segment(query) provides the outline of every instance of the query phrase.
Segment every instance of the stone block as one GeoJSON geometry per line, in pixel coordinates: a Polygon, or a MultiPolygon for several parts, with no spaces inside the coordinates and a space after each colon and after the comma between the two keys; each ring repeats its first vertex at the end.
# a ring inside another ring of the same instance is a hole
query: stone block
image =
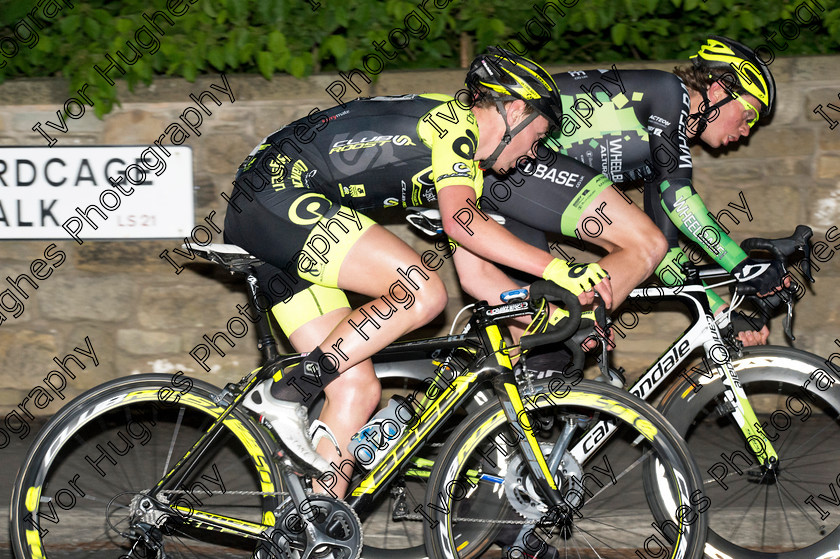
{"type": "MultiPolygon", "coordinates": [[[[836,56],[825,55],[821,56],[812,56],[792,57],[789,59],[792,64],[791,71],[787,75],[787,79],[794,83],[818,82],[833,81],[840,73],[840,59],[836,56]]],[[[775,62],[773,68],[774,77],[777,75],[775,62]]],[[[780,74],[781,77],[786,74],[780,74]]],[[[837,92],[835,89],[835,97],[837,92]]]]}
{"type": "MultiPolygon", "coordinates": [[[[56,139],[60,146],[66,140],[71,138],[78,132],[101,134],[105,127],[103,121],[94,116],[92,107],[85,105],[85,114],[76,119],[63,115],[68,132],[64,133],[54,129],[45,123],[51,122],[60,128],[61,123],[56,111],[63,112],[63,104],[66,98],[52,110],[18,113],[14,114],[12,118],[12,129],[18,132],[31,132],[33,127],[39,122],[43,124],[42,129],[49,135],[56,139]]],[[[70,108],[77,115],[78,108],[74,103],[70,108]]],[[[39,135],[45,143],[43,137],[39,135]]]]}
{"type": "Polygon", "coordinates": [[[812,227],[826,230],[833,226],[840,226],[840,188],[836,187],[832,187],[819,186],[811,189],[808,204],[808,214],[809,218],[808,222],[812,227]]]}
{"type": "Polygon", "coordinates": [[[232,181],[238,167],[260,138],[247,137],[240,134],[230,134],[213,133],[201,136],[201,150],[196,153],[195,163],[197,168],[205,169],[210,172],[229,175],[232,181]]]}
{"type": "Polygon", "coordinates": [[[804,105],[801,110],[805,118],[809,121],[822,122],[826,131],[830,131],[829,123],[819,114],[814,112],[816,108],[820,105],[822,106],[821,110],[832,120],[836,120],[840,113],[829,108],[828,105],[840,106],[840,99],[838,95],[839,87],[819,87],[808,90],[804,99],[804,105]]]}
{"type": "Polygon", "coordinates": [[[765,175],[767,168],[767,161],[741,158],[738,154],[695,162],[694,173],[695,188],[701,191],[701,195],[709,187],[713,188],[725,185],[734,185],[745,186],[765,175]]]}
{"type": "MultiPolygon", "coordinates": [[[[7,241],[0,243],[0,261],[2,265],[0,269],[0,274],[7,275],[25,273],[29,274],[29,264],[36,259],[46,259],[44,252],[49,245],[56,244],[55,248],[50,250],[50,255],[58,254],[58,251],[64,251],[66,259],[57,269],[64,267],[70,268],[69,259],[72,255],[72,250],[77,244],[72,241],[24,240],[17,240],[12,242],[7,241]]],[[[54,263],[61,259],[57,256],[53,256],[54,263]]]]}
{"type": "Polygon", "coordinates": [[[746,158],[766,158],[768,154],[783,154],[787,156],[809,156],[813,154],[816,148],[817,140],[817,134],[813,128],[787,127],[782,134],[779,130],[768,129],[760,131],[764,133],[751,134],[747,139],[739,142],[738,156],[746,158]]]}
{"type": "Polygon", "coordinates": [[[383,72],[372,88],[372,94],[377,95],[398,95],[410,93],[439,93],[454,95],[456,91],[465,88],[464,81],[466,73],[465,68],[455,70],[417,71],[397,71],[383,72]]]}
{"type": "Polygon", "coordinates": [[[118,110],[106,116],[102,142],[104,144],[149,146],[163,134],[166,127],[170,124],[169,120],[159,114],[140,109],[132,109],[130,110],[118,110]]]}
{"type": "Polygon", "coordinates": [[[73,320],[86,319],[107,322],[125,319],[133,313],[134,303],[134,281],[131,276],[115,275],[95,275],[79,274],[63,275],[57,274],[55,278],[51,278],[42,285],[43,293],[39,289],[38,300],[42,316],[48,317],[58,320],[73,320]]]}
{"type": "Polygon", "coordinates": [[[224,329],[228,319],[237,315],[235,305],[241,301],[241,294],[229,292],[223,285],[188,286],[181,284],[166,286],[156,286],[143,288],[140,294],[137,312],[137,319],[140,326],[145,329],[174,329],[188,327],[214,328],[213,332],[224,329]]]}
{"type": "Polygon", "coordinates": [[[825,128],[821,129],[818,135],[819,142],[818,145],[819,149],[825,152],[840,152],[840,127],[835,128],[834,130],[830,130],[827,125],[825,128]]]}
{"type": "Polygon", "coordinates": [[[42,105],[63,105],[70,93],[69,82],[62,78],[23,78],[8,80],[0,85],[0,95],[3,99],[4,105],[32,105],[36,103],[42,105]]]}
{"type": "Polygon", "coordinates": [[[817,178],[826,179],[840,180],[840,155],[831,154],[827,155],[820,155],[817,161],[817,178]]]}
{"type": "Polygon", "coordinates": [[[81,246],[74,244],[76,257],[76,269],[83,271],[102,273],[132,273],[167,274],[172,269],[170,264],[158,256],[165,249],[170,249],[170,255],[173,247],[180,247],[182,241],[164,241],[124,240],[111,242],[107,241],[87,241],[81,246]]]}
{"type": "Polygon", "coordinates": [[[151,354],[155,355],[171,353],[177,353],[181,350],[180,335],[176,333],[130,329],[122,329],[117,331],[117,344],[118,348],[132,355],[147,355],[151,354]]]}
{"type": "Polygon", "coordinates": [[[52,359],[61,351],[58,336],[54,333],[24,329],[5,330],[0,339],[0,361],[3,365],[0,375],[0,385],[7,387],[15,387],[21,390],[29,391],[37,384],[41,383],[43,378],[55,364],[52,359]]]}
{"type": "Polygon", "coordinates": [[[738,194],[742,191],[735,188],[727,189],[721,188],[703,192],[703,197],[708,207],[719,210],[728,209],[741,223],[735,225],[728,217],[724,218],[724,223],[732,232],[735,239],[746,230],[775,231],[793,230],[803,219],[803,206],[801,193],[786,181],[781,184],[777,181],[766,180],[760,190],[743,190],[747,205],[752,216],[752,220],[743,212],[728,206],[730,202],[739,206],[743,206],[738,194]]]}

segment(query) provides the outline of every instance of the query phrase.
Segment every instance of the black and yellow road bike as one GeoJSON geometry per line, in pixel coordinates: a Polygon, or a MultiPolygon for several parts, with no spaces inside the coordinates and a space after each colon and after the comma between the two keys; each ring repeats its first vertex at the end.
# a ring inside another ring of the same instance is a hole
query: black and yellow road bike
{"type": "MultiPolygon", "coordinates": [[[[522,532],[517,540],[525,553],[549,544],[580,557],[647,556],[691,559],[702,555],[706,531],[706,501],[699,471],[678,433],[651,406],[624,391],[604,383],[582,380],[579,373],[541,380],[512,362],[497,322],[514,316],[544,315],[547,299],[567,306],[572,316],[553,330],[523,338],[522,349],[563,339],[576,331],[580,318],[576,297],[548,284],[532,289],[530,299],[513,298],[503,305],[476,304],[464,334],[391,344],[377,358],[382,363],[428,361],[429,380],[411,398],[414,414],[383,460],[370,471],[357,470],[346,498],[311,492],[309,475],[289,458],[269,424],[263,424],[239,403],[257,383],[301,359],[301,355],[279,355],[265,316],[256,325],[264,365],[223,389],[184,375],[138,374],[101,384],[68,403],[40,430],[18,473],[13,490],[10,516],[12,549],[19,559],[96,556],[135,558],[250,556],[258,549],[280,559],[424,556],[423,546],[409,540],[403,547],[393,545],[376,514],[418,516],[427,533],[428,555],[435,557],[484,557],[501,529],[509,525],[522,532]],[[600,443],[584,460],[569,451],[587,440],[600,443]],[[604,439],[596,430],[608,424],[612,436],[604,439]]],[[[259,308],[254,258],[228,245],[209,245],[203,255],[233,272],[245,274],[252,305],[259,308]]]]}

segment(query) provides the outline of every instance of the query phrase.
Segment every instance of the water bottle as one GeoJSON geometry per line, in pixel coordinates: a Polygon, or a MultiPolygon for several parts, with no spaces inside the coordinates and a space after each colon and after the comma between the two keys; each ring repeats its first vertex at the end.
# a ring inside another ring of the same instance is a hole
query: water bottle
{"type": "Polygon", "coordinates": [[[358,465],[367,470],[373,470],[385,456],[400,439],[407,427],[414,426],[414,409],[406,399],[395,395],[389,402],[387,406],[375,414],[368,423],[363,426],[360,431],[353,435],[347,449],[355,459],[358,465]]]}

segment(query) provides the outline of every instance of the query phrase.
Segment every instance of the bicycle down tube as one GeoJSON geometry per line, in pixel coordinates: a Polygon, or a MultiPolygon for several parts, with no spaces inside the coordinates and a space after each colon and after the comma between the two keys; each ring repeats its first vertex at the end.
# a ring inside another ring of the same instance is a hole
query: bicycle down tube
{"type": "MultiPolygon", "coordinates": [[[[762,429],[753,409],[746,397],[730,359],[729,354],[721,339],[719,330],[706,301],[706,288],[701,285],[685,285],[674,287],[636,288],[629,294],[629,298],[649,298],[649,289],[657,289],[657,299],[678,300],[691,310],[693,317],[692,323],[683,333],[627,391],[642,399],[648,401],[657,388],[668,379],[695,349],[702,348],[712,359],[715,371],[704,376],[711,379],[722,370],[725,384],[731,392],[736,420],[760,465],[778,460],[778,456],[770,441],[762,429]],[[719,352],[725,352],[718,358],[719,352]],[[753,440],[759,444],[753,445],[753,440]]],[[[589,434],[570,451],[577,460],[585,460],[600,448],[617,427],[611,423],[602,420],[592,428],[589,434]]]]}

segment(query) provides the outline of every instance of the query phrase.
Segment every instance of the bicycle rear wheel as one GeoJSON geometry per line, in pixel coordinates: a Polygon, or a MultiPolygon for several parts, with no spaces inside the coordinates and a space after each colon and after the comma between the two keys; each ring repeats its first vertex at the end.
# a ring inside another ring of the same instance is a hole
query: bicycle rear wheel
{"type": "Polygon", "coordinates": [[[710,525],[707,554],[714,557],[807,559],[840,557],[840,510],[838,468],[840,461],[840,389],[830,380],[837,375],[827,372],[824,360],[812,354],[790,348],[760,347],[744,349],[742,357],[732,361],[744,390],[779,457],[776,467],[769,469],[758,465],[726,402],[722,375],[706,379],[697,372],[693,377],[695,384],[684,383],[674,387],[663,401],[663,412],[685,438],[703,473],[705,490],[712,504],[709,514],[710,525]]]}
{"type": "Polygon", "coordinates": [[[469,558],[500,556],[499,544],[510,545],[522,529],[526,535],[520,550],[533,556],[542,547],[554,547],[563,556],[583,558],[629,557],[637,553],[644,557],[701,557],[706,533],[705,507],[699,472],[680,437],[658,412],[643,402],[618,389],[599,383],[583,381],[566,395],[552,394],[547,382],[535,382],[538,396],[523,400],[544,454],[549,456],[564,424],[577,425],[568,448],[577,451],[576,444],[588,452],[595,443],[607,441],[582,464],[567,450],[554,472],[563,502],[553,506],[539,493],[517,444],[518,436],[509,426],[500,403],[495,402],[454,430],[433,470],[426,496],[427,529],[425,538],[430,557],[469,558]],[[658,480],[676,500],[665,507],[673,518],[679,512],[678,522],[656,513],[663,507],[652,507],[648,501],[653,493],[646,487],[641,465],[657,460],[660,464],[658,480]],[[617,431],[606,441],[604,420],[616,425],[617,431]],[[500,536],[503,527],[508,526],[517,528],[500,536]]]}
{"type": "MultiPolygon", "coordinates": [[[[170,376],[149,374],[123,378],[98,386],[70,402],[45,425],[30,449],[14,483],[10,516],[12,545],[18,559],[100,556],[141,558],[165,555],[172,557],[247,557],[253,554],[255,540],[168,520],[161,529],[151,527],[168,514],[173,520],[172,508],[159,515],[152,510],[146,515],[144,529],[129,528],[129,515],[137,512],[144,491],[151,489],[187,451],[223,410],[210,399],[219,390],[199,380],[180,378],[174,387],[170,376]]],[[[255,527],[274,524],[273,511],[278,505],[279,472],[271,457],[272,444],[261,427],[236,409],[191,474],[179,484],[177,490],[160,496],[179,506],[182,515],[196,510],[248,521],[255,527]]]]}

